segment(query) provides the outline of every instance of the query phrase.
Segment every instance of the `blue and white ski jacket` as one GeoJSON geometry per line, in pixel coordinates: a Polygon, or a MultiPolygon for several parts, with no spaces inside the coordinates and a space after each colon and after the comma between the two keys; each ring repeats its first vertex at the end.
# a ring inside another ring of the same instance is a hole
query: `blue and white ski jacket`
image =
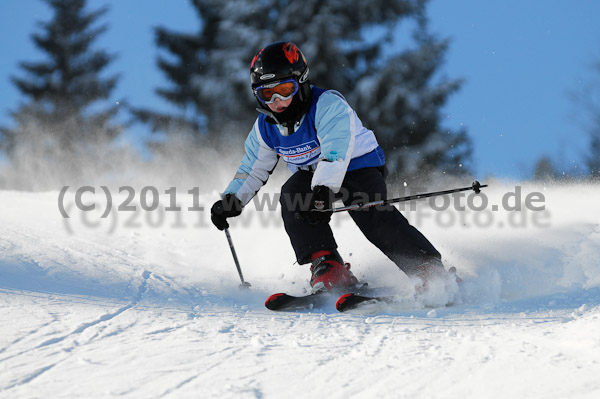
{"type": "Polygon", "coordinates": [[[234,194],[245,206],[267,181],[269,176],[277,164],[279,157],[283,158],[292,172],[302,169],[314,170],[311,187],[322,185],[329,187],[334,193],[339,191],[346,172],[362,168],[382,166],[385,162],[384,154],[372,131],[363,126],[357,115],[339,92],[312,87],[312,103],[310,109],[302,118],[295,132],[286,136],[283,126],[266,122],[267,115],[260,114],[248,136],[245,143],[245,154],[235,176],[223,194],[234,194]]]}

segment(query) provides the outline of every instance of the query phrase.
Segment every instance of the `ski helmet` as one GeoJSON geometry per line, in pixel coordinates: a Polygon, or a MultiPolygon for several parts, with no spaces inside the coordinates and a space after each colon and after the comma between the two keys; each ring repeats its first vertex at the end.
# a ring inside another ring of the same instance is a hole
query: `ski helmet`
{"type": "Polygon", "coordinates": [[[308,109],[310,105],[311,95],[311,91],[309,79],[309,70],[308,65],[304,56],[300,50],[294,43],[288,42],[276,42],[266,46],[257,53],[252,60],[250,74],[252,90],[261,108],[270,111],[267,105],[260,101],[256,89],[263,85],[280,81],[293,79],[299,87],[293,97],[293,101],[287,109],[276,116],[278,121],[284,123],[299,121],[301,117],[308,109]]]}

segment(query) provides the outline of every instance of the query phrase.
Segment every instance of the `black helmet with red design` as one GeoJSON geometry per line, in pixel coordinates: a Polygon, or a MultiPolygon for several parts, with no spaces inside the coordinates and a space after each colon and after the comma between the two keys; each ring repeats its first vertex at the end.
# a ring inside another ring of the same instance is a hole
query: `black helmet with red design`
{"type": "MultiPolygon", "coordinates": [[[[310,106],[311,94],[308,65],[304,56],[300,50],[293,42],[277,42],[268,45],[259,51],[252,60],[250,74],[252,90],[260,106],[264,110],[269,111],[268,103],[271,98],[269,88],[273,88],[279,83],[289,82],[289,87],[296,86],[288,92],[293,95],[293,101],[288,109],[277,115],[277,120],[282,123],[298,121],[310,106]],[[263,88],[267,88],[267,97],[263,93],[263,88]]],[[[278,95],[283,99],[291,96],[278,95]]]]}

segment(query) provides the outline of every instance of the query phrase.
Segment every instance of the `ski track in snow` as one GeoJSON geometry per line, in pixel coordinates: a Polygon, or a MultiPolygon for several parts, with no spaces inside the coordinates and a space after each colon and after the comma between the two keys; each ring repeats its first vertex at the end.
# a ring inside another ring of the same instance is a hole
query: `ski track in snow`
{"type": "MultiPolygon", "coordinates": [[[[297,265],[282,227],[259,223],[278,219],[247,211],[240,220],[232,222],[231,231],[246,279],[252,283],[251,291],[238,290],[239,281],[224,234],[208,226],[207,214],[182,215],[188,228],[174,228],[168,222],[160,226],[139,224],[110,230],[110,220],[87,225],[74,214],[66,225],[56,206],[57,193],[0,192],[0,398],[140,397],[149,398],[197,397],[238,398],[304,397],[477,398],[535,397],[544,398],[596,398],[600,393],[600,264],[599,186],[529,187],[544,192],[552,227],[487,228],[437,227],[431,219],[419,228],[439,247],[447,264],[457,266],[465,281],[462,302],[452,307],[425,308],[423,301],[407,298],[396,304],[342,315],[332,308],[294,313],[274,313],[263,308],[264,299],[273,292],[303,293],[308,285],[308,269],[297,265]]],[[[363,238],[346,218],[334,224],[341,253],[351,264],[356,275],[374,285],[398,284],[399,292],[410,293],[410,281],[363,238]]],[[[497,181],[487,192],[491,202],[513,187],[497,181]]],[[[211,192],[200,199],[209,205],[218,194],[211,192]]]]}

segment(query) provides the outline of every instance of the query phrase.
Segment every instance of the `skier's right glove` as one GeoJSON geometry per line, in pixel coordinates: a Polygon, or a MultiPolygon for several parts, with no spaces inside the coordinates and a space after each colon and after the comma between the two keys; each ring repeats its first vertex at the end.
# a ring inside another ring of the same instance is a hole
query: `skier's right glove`
{"type": "Polygon", "coordinates": [[[227,194],[220,200],[215,202],[211,209],[211,221],[219,230],[223,230],[229,228],[229,225],[226,219],[230,217],[235,217],[240,215],[243,207],[241,201],[233,194],[227,194]]]}

